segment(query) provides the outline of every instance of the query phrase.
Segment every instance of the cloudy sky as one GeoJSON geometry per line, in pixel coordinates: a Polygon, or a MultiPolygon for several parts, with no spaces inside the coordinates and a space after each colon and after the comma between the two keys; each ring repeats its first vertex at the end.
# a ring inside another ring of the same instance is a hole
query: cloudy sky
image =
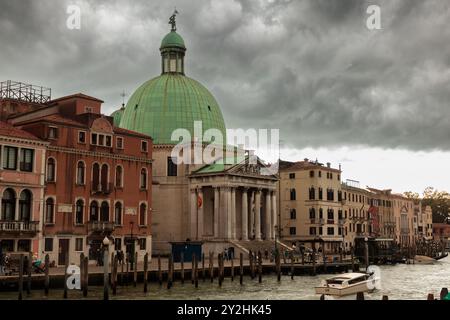
{"type": "Polygon", "coordinates": [[[331,163],[336,167],[341,163],[344,171],[343,177],[361,181],[361,186],[391,188],[399,192],[410,190],[421,192],[428,185],[450,190],[450,26],[450,2],[446,0],[252,0],[188,0],[168,1],[144,0],[122,1],[0,0],[0,80],[9,79],[51,87],[53,97],[82,92],[105,100],[104,112],[109,114],[121,104],[120,93],[124,90],[129,94],[143,82],[160,74],[159,43],[169,30],[168,19],[176,5],[180,14],[177,20],[178,31],[184,38],[187,46],[186,73],[204,84],[215,96],[222,108],[228,128],[279,128],[282,141],[282,158],[291,160],[308,158],[331,163]],[[67,29],[67,5],[76,4],[81,8],[81,30],[67,29]],[[365,24],[368,18],[367,7],[374,4],[381,7],[381,30],[369,30],[365,24]]]}

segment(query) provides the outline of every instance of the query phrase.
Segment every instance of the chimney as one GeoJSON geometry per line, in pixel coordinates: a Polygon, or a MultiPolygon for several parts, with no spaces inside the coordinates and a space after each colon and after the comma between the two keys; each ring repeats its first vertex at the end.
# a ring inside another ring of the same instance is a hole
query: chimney
{"type": "Polygon", "coordinates": [[[308,158],[304,158],[304,162],[308,162],[310,160],[308,158]]]}
{"type": "Polygon", "coordinates": [[[341,169],[341,164],[339,164],[339,171],[343,171],[341,169]]]}
{"type": "Polygon", "coordinates": [[[327,167],[330,168],[331,168],[331,163],[329,162],[327,162],[327,167]]]}

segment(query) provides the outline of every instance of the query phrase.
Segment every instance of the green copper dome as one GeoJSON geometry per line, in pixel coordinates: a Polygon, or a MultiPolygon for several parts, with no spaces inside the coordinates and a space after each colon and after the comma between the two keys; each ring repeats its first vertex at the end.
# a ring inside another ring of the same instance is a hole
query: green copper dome
{"type": "Polygon", "coordinates": [[[202,85],[198,82],[179,73],[163,73],[162,75],[150,80],[146,82],[137,89],[129,99],[121,120],[120,127],[146,134],[151,136],[155,144],[177,144],[179,141],[172,141],[171,138],[172,133],[175,129],[182,128],[189,130],[193,139],[194,133],[194,121],[202,121],[202,128],[203,132],[211,128],[215,128],[221,131],[225,142],[226,136],[225,123],[220,108],[212,94],[202,85]]]}
{"type": "Polygon", "coordinates": [[[114,126],[118,127],[120,126],[120,122],[124,111],[124,107],[121,107],[121,108],[113,112],[110,116],[113,117],[113,122],[114,126]]]}
{"type": "Polygon", "coordinates": [[[161,43],[161,47],[159,48],[176,47],[182,48],[184,49],[186,48],[185,45],[183,38],[176,32],[174,31],[172,31],[166,35],[163,39],[161,43]]]}

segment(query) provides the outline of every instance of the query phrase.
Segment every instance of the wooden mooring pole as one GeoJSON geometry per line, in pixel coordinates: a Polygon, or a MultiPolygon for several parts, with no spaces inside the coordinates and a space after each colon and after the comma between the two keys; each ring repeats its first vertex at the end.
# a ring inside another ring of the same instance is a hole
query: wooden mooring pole
{"type": "Polygon", "coordinates": [[[144,274],[144,293],[147,293],[148,287],[148,254],[147,252],[144,256],[144,268],[143,266],[144,272],[143,270],[144,274]]]}
{"type": "Polygon", "coordinates": [[[22,254],[20,255],[19,264],[19,283],[18,288],[19,292],[18,296],[18,300],[22,300],[23,298],[23,283],[24,259],[24,255],[22,254]]]}
{"type": "Polygon", "coordinates": [[[218,271],[219,269],[218,274],[219,286],[222,286],[222,280],[223,282],[222,273],[223,268],[222,270],[222,268],[223,256],[221,252],[219,255],[218,253],[218,271]]]}
{"type": "Polygon", "coordinates": [[[231,260],[231,280],[233,283],[234,279],[234,256],[231,260]]]}
{"type": "Polygon", "coordinates": [[[202,253],[202,281],[204,282],[206,278],[205,262],[205,255],[206,254],[202,253]]]}
{"type": "Polygon", "coordinates": [[[258,251],[258,257],[257,255],[258,263],[258,282],[261,283],[262,281],[262,255],[260,251],[258,251]]]}
{"type": "Polygon", "coordinates": [[[210,252],[209,255],[209,270],[210,280],[212,284],[214,280],[214,264],[213,266],[214,260],[214,252],[210,252]]]}
{"type": "Polygon", "coordinates": [[[80,279],[81,291],[83,291],[84,287],[84,253],[81,253],[80,256],[80,279]]]}
{"type": "Polygon", "coordinates": [[[49,256],[47,253],[45,256],[44,264],[45,263],[44,267],[45,272],[44,289],[45,295],[48,296],[49,292],[49,256]]]}
{"type": "Polygon", "coordinates": [[[277,252],[276,255],[276,267],[277,277],[277,281],[280,282],[281,280],[281,261],[280,252],[277,252]]]}
{"type": "Polygon", "coordinates": [[[314,277],[316,274],[316,249],[315,242],[313,242],[312,247],[313,252],[312,253],[312,267],[313,265],[312,274],[314,277]]]}
{"type": "Polygon", "coordinates": [[[158,277],[159,285],[162,286],[162,281],[163,279],[162,274],[161,257],[162,256],[158,255],[158,277]]]}
{"type": "Polygon", "coordinates": [[[253,280],[255,275],[254,276],[253,260],[253,254],[251,250],[249,252],[249,261],[250,275],[252,280],[253,280]]]}
{"type": "Polygon", "coordinates": [[[295,272],[294,263],[294,255],[293,251],[290,252],[291,268],[291,280],[295,279],[294,278],[294,270],[295,272]]]}
{"type": "Polygon", "coordinates": [[[198,259],[196,254],[195,253],[193,258],[194,260],[194,271],[193,269],[194,275],[194,280],[195,288],[198,288],[198,259]]]}
{"type": "Polygon", "coordinates": [[[137,285],[137,276],[138,272],[137,274],[138,264],[138,254],[136,251],[135,255],[134,264],[134,269],[133,284],[135,288],[137,285]]]}
{"type": "Polygon", "coordinates": [[[111,279],[112,285],[112,294],[115,295],[116,295],[117,288],[118,272],[118,257],[116,254],[114,257],[112,268],[112,276],[111,274],[112,281],[111,279]]]}
{"type": "Polygon", "coordinates": [[[108,289],[109,281],[109,276],[108,272],[109,266],[109,254],[107,248],[104,249],[103,266],[104,278],[103,282],[104,290],[103,300],[109,300],[109,287],[108,289]]]}
{"type": "Polygon", "coordinates": [[[83,263],[84,271],[84,284],[85,284],[83,288],[83,297],[87,297],[88,293],[89,279],[89,268],[88,263],[89,259],[90,258],[86,257],[84,259],[84,265],[83,263]]]}
{"type": "Polygon", "coordinates": [[[194,273],[195,263],[195,254],[193,254],[191,258],[191,281],[193,285],[195,281],[194,273]]]}
{"type": "Polygon", "coordinates": [[[28,273],[27,282],[27,295],[29,296],[31,293],[31,284],[32,266],[32,254],[33,253],[29,252],[28,257],[27,269],[28,273]]]}
{"type": "Polygon", "coordinates": [[[66,257],[64,272],[64,289],[63,298],[66,299],[68,298],[68,290],[67,286],[68,274],[69,260],[69,256],[67,252],[66,257]]]}
{"type": "Polygon", "coordinates": [[[240,256],[240,270],[239,268],[240,272],[239,270],[240,276],[240,283],[242,286],[243,282],[243,254],[241,251],[240,256]]]}
{"type": "Polygon", "coordinates": [[[171,253],[169,256],[168,264],[169,262],[168,271],[168,277],[167,288],[170,289],[172,287],[173,283],[173,257],[171,253]]]}
{"type": "Polygon", "coordinates": [[[184,284],[185,279],[185,275],[184,260],[184,252],[181,252],[180,255],[181,272],[181,276],[180,274],[181,279],[181,283],[184,284]]]}

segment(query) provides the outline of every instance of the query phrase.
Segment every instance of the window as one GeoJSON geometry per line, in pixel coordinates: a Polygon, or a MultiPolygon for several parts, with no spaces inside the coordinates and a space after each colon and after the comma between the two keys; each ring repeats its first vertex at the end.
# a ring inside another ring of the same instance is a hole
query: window
{"type": "Polygon", "coordinates": [[[33,169],[34,149],[21,149],[20,166],[20,170],[23,171],[27,172],[31,172],[34,170],[33,169]]]}
{"type": "Polygon", "coordinates": [[[310,219],[315,219],[315,210],[314,208],[310,208],[309,211],[309,215],[310,219]]]}
{"type": "Polygon", "coordinates": [[[143,152],[147,152],[148,150],[148,146],[147,141],[141,141],[141,151],[143,152]]]}
{"type": "Polygon", "coordinates": [[[58,136],[58,131],[57,127],[49,127],[48,136],[49,139],[56,139],[58,136]]]}
{"type": "Polygon", "coordinates": [[[147,207],[145,203],[141,203],[139,211],[139,225],[143,226],[146,225],[146,221],[147,207]]]}
{"type": "Polygon", "coordinates": [[[291,209],[290,212],[290,219],[295,220],[296,218],[296,209],[291,209]]]}
{"type": "Polygon", "coordinates": [[[86,143],[86,132],[84,131],[79,131],[78,134],[78,142],[80,143],[84,143],[82,144],[86,143]]]}
{"type": "Polygon", "coordinates": [[[319,169],[318,173],[318,177],[319,177],[323,176],[321,175],[321,171],[319,169]]]}
{"type": "Polygon", "coordinates": [[[322,235],[323,233],[323,227],[319,227],[319,235],[322,235]]]}
{"type": "Polygon", "coordinates": [[[310,172],[310,176],[311,178],[314,177],[314,172],[312,169],[310,172]]]}
{"type": "Polygon", "coordinates": [[[140,178],[140,188],[142,189],[146,189],[147,187],[147,170],[144,168],[141,169],[140,178]]]}
{"type": "Polygon", "coordinates": [[[296,227],[290,227],[289,230],[289,234],[292,235],[296,235],[296,227]]]}
{"type": "Polygon", "coordinates": [[[328,227],[327,230],[327,235],[334,235],[334,227],[328,227]]]}
{"type": "Polygon", "coordinates": [[[47,162],[47,166],[46,181],[49,182],[55,182],[56,166],[56,162],[54,158],[48,158],[47,162]]]}
{"type": "Polygon", "coordinates": [[[93,145],[97,145],[98,141],[98,135],[94,133],[92,133],[91,138],[91,144],[93,145]]]}
{"type": "Polygon", "coordinates": [[[321,207],[319,210],[319,219],[323,219],[323,210],[321,207]]]}
{"type": "Polygon", "coordinates": [[[20,252],[30,252],[31,248],[31,240],[21,239],[19,240],[18,241],[18,246],[17,250],[20,252]]]}
{"type": "Polygon", "coordinates": [[[114,214],[114,221],[115,225],[122,225],[122,204],[119,202],[118,201],[115,205],[114,214]]]}
{"type": "Polygon", "coordinates": [[[53,238],[45,238],[45,242],[44,249],[46,251],[53,251],[53,238]]]}
{"type": "Polygon", "coordinates": [[[96,191],[101,190],[100,179],[100,166],[98,163],[94,163],[93,165],[92,176],[92,187],[94,191],[96,191]]]}
{"type": "Polygon", "coordinates": [[[7,221],[14,221],[15,219],[16,197],[15,191],[12,189],[8,188],[3,192],[2,203],[2,220],[7,221]]]}
{"type": "Polygon", "coordinates": [[[339,220],[343,219],[343,212],[340,208],[338,211],[338,218],[339,220]]]}
{"type": "Polygon", "coordinates": [[[342,201],[342,191],[339,190],[338,193],[338,201],[342,201]]]}
{"type": "Polygon", "coordinates": [[[334,174],[330,173],[330,179],[333,179],[333,175],[334,174]]]}
{"type": "Polygon", "coordinates": [[[100,221],[103,222],[108,222],[109,220],[109,206],[108,202],[104,201],[103,201],[101,205],[100,212],[100,221]]]}
{"type": "Polygon", "coordinates": [[[330,220],[334,220],[334,210],[332,209],[328,209],[327,214],[327,219],[330,220]]]}
{"type": "Polygon", "coordinates": [[[94,221],[98,221],[99,216],[99,212],[98,203],[96,201],[92,201],[90,207],[90,212],[89,221],[93,222],[94,221]]]}
{"type": "Polygon", "coordinates": [[[31,219],[31,210],[32,196],[30,191],[28,190],[23,190],[20,195],[19,200],[19,221],[25,221],[29,222],[31,219]]]}
{"type": "Polygon", "coordinates": [[[106,136],[106,146],[108,147],[112,147],[112,137],[110,136],[106,136]]]}
{"type": "Polygon", "coordinates": [[[16,170],[17,168],[17,150],[19,150],[15,147],[5,146],[4,149],[3,168],[9,170],[16,170]]]}
{"type": "Polygon", "coordinates": [[[75,241],[75,251],[83,251],[83,238],[76,238],[75,241]]]}
{"type": "Polygon", "coordinates": [[[79,161],[77,164],[77,173],[76,184],[79,185],[84,185],[85,183],[85,165],[83,161],[79,161]]]}
{"type": "Polygon", "coordinates": [[[289,175],[289,179],[295,179],[295,173],[290,173],[289,175]]]}
{"type": "Polygon", "coordinates": [[[118,149],[122,149],[124,148],[123,143],[123,138],[121,137],[117,137],[116,142],[116,148],[118,149]]]}
{"type": "Polygon", "coordinates": [[[86,106],[85,108],[85,112],[88,113],[92,113],[93,112],[93,108],[91,107],[86,106]]]}
{"type": "Polygon", "coordinates": [[[290,192],[290,200],[296,200],[296,191],[295,189],[291,189],[290,192]]]}
{"type": "Polygon", "coordinates": [[[327,200],[329,201],[333,201],[334,199],[334,190],[332,189],[327,189],[327,200]]]}
{"type": "Polygon", "coordinates": [[[177,176],[177,167],[176,162],[177,164],[177,158],[172,157],[168,157],[167,160],[167,175],[170,176],[177,176]]]}
{"type": "Polygon", "coordinates": [[[77,200],[76,205],[75,211],[76,211],[75,219],[75,223],[79,225],[82,224],[83,224],[84,218],[84,204],[83,200],[79,199],[81,200],[77,200]]]}
{"type": "Polygon", "coordinates": [[[338,235],[342,235],[342,229],[344,228],[340,227],[338,229],[338,235]]]}
{"type": "Polygon", "coordinates": [[[320,187],[318,191],[319,195],[318,193],[319,199],[320,200],[324,199],[323,198],[323,189],[321,188],[320,187]]]}
{"type": "Polygon", "coordinates": [[[99,145],[102,146],[105,144],[105,136],[101,134],[99,136],[99,145]]]}
{"type": "Polygon", "coordinates": [[[54,222],[54,201],[52,198],[48,198],[46,201],[45,209],[46,207],[45,214],[45,223],[49,224],[53,224],[54,222]]]}
{"type": "Polygon", "coordinates": [[[108,166],[107,164],[103,164],[101,168],[101,191],[108,191],[108,179],[109,173],[108,166]]]}
{"type": "Polygon", "coordinates": [[[122,244],[122,239],[120,238],[115,238],[114,241],[114,246],[116,251],[119,250],[121,250],[122,244]]]}
{"type": "Polygon", "coordinates": [[[316,188],[313,187],[309,188],[309,200],[315,200],[315,189],[316,188]]]}
{"type": "Polygon", "coordinates": [[[340,174],[337,175],[337,180],[340,181],[340,174]]]}
{"type": "Polygon", "coordinates": [[[139,241],[139,245],[141,250],[146,250],[146,238],[140,238],[139,241]]]}
{"type": "Polygon", "coordinates": [[[123,177],[123,173],[122,166],[118,166],[116,167],[115,182],[115,186],[119,188],[122,187],[123,187],[122,181],[123,177]]]}
{"type": "Polygon", "coordinates": [[[316,235],[316,227],[310,227],[309,232],[310,235],[316,235]]]}

